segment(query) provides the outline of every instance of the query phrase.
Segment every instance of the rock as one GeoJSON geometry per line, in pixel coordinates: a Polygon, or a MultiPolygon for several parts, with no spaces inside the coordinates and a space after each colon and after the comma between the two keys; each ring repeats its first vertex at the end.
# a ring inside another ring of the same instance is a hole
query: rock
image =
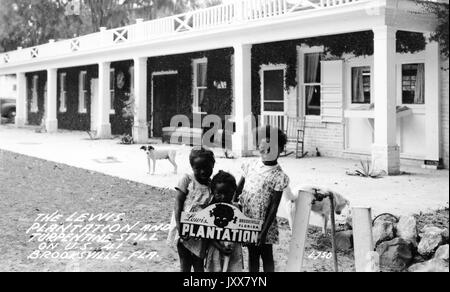
{"type": "Polygon", "coordinates": [[[378,253],[374,251],[368,253],[366,258],[367,262],[366,269],[365,267],[365,272],[380,272],[380,257],[378,253]]]}
{"type": "Polygon", "coordinates": [[[431,256],[441,244],[445,243],[448,238],[448,230],[439,228],[431,225],[426,225],[421,231],[420,235],[421,239],[418,246],[418,251],[421,255],[426,256],[431,256]]]}
{"type": "Polygon", "coordinates": [[[434,256],[434,259],[449,260],[449,244],[445,244],[447,245],[443,245],[438,248],[434,256]]]}
{"type": "Polygon", "coordinates": [[[345,223],[348,228],[351,229],[353,228],[353,225],[352,218],[353,217],[349,216],[347,217],[346,218],[345,223]]]}
{"type": "Polygon", "coordinates": [[[412,216],[401,216],[396,226],[396,232],[397,236],[405,240],[411,242],[416,248],[417,246],[417,238],[418,236],[417,223],[416,219],[412,216]]]}
{"type": "Polygon", "coordinates": [[[394,229],[394,224],[391,220],[387,219],[383,219],[381,218],[374,222],[375,223],[373,227],[373,238],[374,246],[378,246],[381,243],[385,241],[391,240],[395,238],[394,229]]]}
{"type": "Polygon", "coordinates": [[[443,230],[445,231],[441,234],[443,238],[444,243],[447,243],[448,245],[449,241],[449,230],[448,228],[443,230]]]}
{"type": "Polygon", "coordinates": [[[346,230],[348,231],[344,231],[338,232],[336,234],[336,249],[342,251],[347,251],[352,249],[353,247],[353,231],[351,230],[346,230]]]}
{"type": "Polygon", "coordinates": [[[397,271],[401,271],[405,269],[411,262],[413,258],[411,243],[401,238],[396,238],[392,240],[383,242],[379,245],[376,250],[380,256],[380,265],[390,270],[397,271]]]}
{"type": "Polygon", "coordinates": [[[447,261],[439,259],[431,259],[429,261],[412,265],[408,270],[410,272],[449,272],[449,266],[447,261]]]}

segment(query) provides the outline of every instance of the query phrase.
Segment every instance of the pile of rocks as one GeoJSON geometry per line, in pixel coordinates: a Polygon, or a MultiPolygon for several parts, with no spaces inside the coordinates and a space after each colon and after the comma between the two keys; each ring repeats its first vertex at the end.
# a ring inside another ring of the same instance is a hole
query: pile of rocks
{"type": "MultiPolygon", "coordinates": [[[[375,220],[373,228],[373,237],[375,249],[380,257],[380,267],[382,271],[398,271],[421,272],[449,272],[449,229],[432,225],[426,225],[419,229],[415,216],[403,216],[399,218],[387,214],[381,216],[375,220]]],[[[347,230],[336,233],[336,241],[337,249],[343,251],[348,251],[353,249],[353,235],[352,230],[347,230]]],[[[351,229],[351,221],[347,226],[351,229]]]]}
{"type": "Polygon", "coordinates": [[[449,272],[449,232],[448,228],[442,228],[431,225],[425,225],[419,232],[417,223],[415,217],[411,216],[403,216],[398,219],[387,215],[379,218],[375,221],[373,228],[373,239],[376,250],[380,256],[380,264],[382,270],[397,271],[424,272],[449,272]]]}

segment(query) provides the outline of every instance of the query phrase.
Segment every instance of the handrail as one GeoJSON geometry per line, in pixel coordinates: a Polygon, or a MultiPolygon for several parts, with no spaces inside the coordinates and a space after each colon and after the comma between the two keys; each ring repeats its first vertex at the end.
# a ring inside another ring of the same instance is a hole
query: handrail
{"type": "Polygon", "coordinates": [[[135,24],[108,30],[103,28],[98,32],[66,40],[55,41],[29,48],[21,49],[0,54],[0,66],[3,65],[30,61],[35,59],[68,55],[84,51],[90,51],[125,43],[131,43],[154,40],[160,38],[195,31],[199,31],[262,20],[296,13],[308,10],[317,10],[352,4],[369,0],[237,0],[233,2],[162,18],[148,21],[139,21],[135,24]]]}

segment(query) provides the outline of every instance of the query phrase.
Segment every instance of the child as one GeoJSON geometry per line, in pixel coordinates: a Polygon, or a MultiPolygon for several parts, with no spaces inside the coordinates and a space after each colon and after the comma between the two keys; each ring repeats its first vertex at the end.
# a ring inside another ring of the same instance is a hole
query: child
{"type": "Polygon", "coordinates": [[[237,196],[242,207],[243,212],[246,216],[256,219],[263,220],[262,231],[258,239],[258,244],[249,246],[249,268],[250,272],[259,272],[261,256],[265,272],[274,272],[273,244],[277,244],[279,232],[276,217],[277,212],[283,192],[289,186],[289,179],[278,163],[279,155],[283,152],[287,142],[286,136],[281,130],[268,126],[266,126],[258,130],[257,136],[258,142],[258,148],[262,159],[242,165],[243,176],[238,186],[237,196]]]}
{"type": "MultiPolygon", "coordinates": [[[[243,268],[242,253],[242,249],[241,245],[237,243],[221,242],[214,240],[209,242],[207,249],[205,266],[207,272],[242,272],[243,268]],[[224,269],[226,264],[227,266],[226,270],[224,269]]],[[[220,171],[212,180],[211,186],[214,196],[212,204],[221,203],[231,204],[237,188],[236,181],[233,175],[222,171],[220,171]]]]}
{"type": "MultiPolygon", "coordinates": [[[[191,153],[189,158],[193,173],[184,175],[176,188],[177,194],[174,213],[174,218],[179,236],[181,233],[181,225],[180,221],[182,212],[197,212],[209,206],[212,199],[212,195],[210,187],[210,180],[215,164],[215,158],[213,152],[202,148],[194,148],[191,153]]],[[[182,272],[191,272],[192,266],[195,272],[204,272],[203,260],[205,255],[205,244],[202,239],[185,238],[178,239],[177,247],[180,259],[181,269],[182,272]]]]}

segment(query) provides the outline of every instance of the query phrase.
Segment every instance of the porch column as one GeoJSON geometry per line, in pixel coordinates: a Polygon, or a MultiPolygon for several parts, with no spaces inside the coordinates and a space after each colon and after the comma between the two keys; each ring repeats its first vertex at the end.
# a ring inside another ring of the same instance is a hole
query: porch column
{"type": "Polygon", "coordinates": [[[46,120],[45,118],[46,131],[49,133],[56,133],[58,129],[57,110],[57,69],[53,68],[47,70],[47,94],[45,102],[45,110],[46,120]]]}
{"type": "Polygon", "coordinates": [[[440,131],[441,127],[440,118],[441,114],[440,109],[440,72],[441,68],[440,59],[440,53],[439,44],[436,42],[430,42],[426,45],[425,72],[425,107],[426,113],[425,117],[426,121],[426,148],[425,167],[437,169],[440,165],[441,152],[440,151],[440,131]]]}
{"type": "Polygon", "coordinates": [[[252,45],[239,44],[234,46],[234,86],[235,120],[235,124],[236,130],[232,138],[232,149],[235,155],[243,157],[252,155],[253,146],[252,131],[252,120],[253,120],[251,108],[251,53],[252,45]]]}
{"type": "Polygon", "coordinates": [[[98,63],[99,69],[99,87],[98,85],[99,92],[98,113],[98,117],[97,134],[97,138],[103,139],[107,139],[111,137],[110,111],[111,105],[110,80],[110,63],[108,62],[98,63]]]}
{"type": "Polygon", "coordinates": [[[148,143],[149,135],[148,131],[147,116],[147,58],[135,58],[134,61],[134,116],[133,137],[135,142],[139,144],[143,144],[148,143]]]}
{"type": "Polygon", "coordinates": [[[17,85],[16,108],[16,112],[15,123],[16,127],[21,127],[25,126],[26,122],[27,108],[27,82],[25,73],[18,73],[16,74],[17,78],[17,85]]]}
{"type": "Polygon", "coordinates": [[[375,122],[374,127],[375,133],[375,140],[372,151],[372,163],[376,169],[382,170],[386,171],[389,175],[394,175],[400,173],[400,149],[397,143],[397,118],[396,81],[396,29],[386,26],[382,26],[373,29],[374,33],[374,78],[375,122]]]}

